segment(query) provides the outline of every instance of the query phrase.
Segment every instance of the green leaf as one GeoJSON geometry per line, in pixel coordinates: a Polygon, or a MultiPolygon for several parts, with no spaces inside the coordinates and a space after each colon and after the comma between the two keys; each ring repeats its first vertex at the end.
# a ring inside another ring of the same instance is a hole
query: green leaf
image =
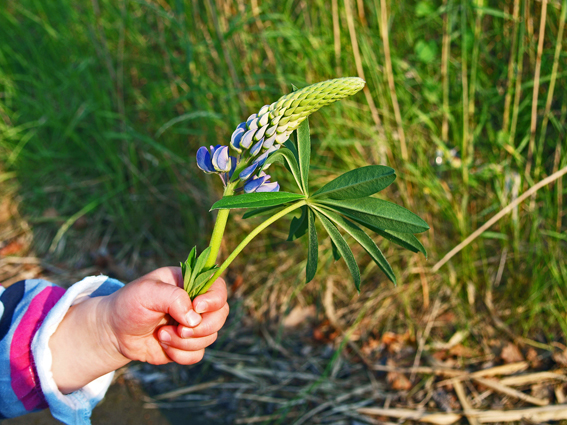
{"type": "Polygon", "coordinates": [[[289,202],[305,198],[304,195],[285,192],[256,192],[252,193],[245,193],[241,195],[225,196],[214,204],[210,210],[219,209],[253,208],[260,208],[280,205],[289,202]]]}
{"type": "Polygon", "coordinates": [[[299,189],[302,193],[306,193],[305,192],[301,183],[301,178],[300,169],[297,160],[295,156],[291,150],[287,148],[282,148],[270,155],[266,161],[265,165],[271,164],[275,162],[282,162],[283,158],[286,161],[299,189]]]}
{"type": "Polygon", "coordinates": [[[367,197],[382,190],[391,184],[396,179],[395,170],[389,167],[380,165],[372,165],[352,170],[336,178],[321,188],[310,197],[315,198],[348,199],[367,197]]]}
{"type": "Polygon", "coordinates": [[[193,285],[192,291],[192,295],[191,300],[199,293],[202,288],[210,279],[214,274],[220,267],[214,265],[212,268],[199,274],[196,278],[193,285]]]}
{"type": "Polygon", "coordinates": [[[360,292],[360,283],[361,279],[360,275],[360,271],[353,254],[347,243],[334,224],[324,215],[316,211],[317,216],[320,220],[345,261],[351,273],[358,292],[360,292]]]}
{"type": "Polygon", "coordinates": [[[252,217],[265,215],[278,212],[283,207],[279,206],[270,206],[272,207],[259,208],[248,211],[243,215],[242,219],[247,219],[252,217]]]}
{"type": "Polygon", "coordinates": [[[320,212],[326,216],[345,231],[362,246],[378,266],[395,285],[396,279],[392,269],[385,257],[374,241],[361,229],[353,223],[334,212],[326,209],[320,212]]]}
{"type": "Polygon", "coordinates": [[[350,218],[361,220],[371,225],[381,229],[392,230],[408,233],[419,233],[429,229],[427,223],[417,215],[402,207],[393,203],[375,198],[368,197],[357,199],[341,200],[325,199],[317,201],[338,211],[350,218]]]}
{"type": "Polygon", "coordinates": [[[309,195],[308,188],[308,183],[310,160],[311,146],[309,125],[307,117],[299,126],[297,129],[298,153],[299,157],[299,162],[301,174],[301,179],[303,190],[307,197],[309,195]]]}
{"type": "Polygon", "coordinates": [[[318,256],[318,239],[316,230],[315,225],[315,219],[313,211],[310,209],[308,209],[308,230],[309,236],[308,249],[308,253],[306,269],[306,283],[308,283],[313,279],[315,275],[317,270],[318,256]]]}
{"type": "MultiPolygon", "coordinates": [[[[292,140],[290,139],[288,139],[284,144],[285,148],[289,149],[292,153],[296,159],[296,161],[299,165],[299,157],[298,152],[296,146],[292,140]]],[[[292,132],[292,136],[294,135],[292,132]]]]}
{"type": "Polygon", "coordinates": [[[287,241],[292,241],[301,237],[307,232],[308,227],[307,210],[307,206],[303,206],[301,209],[301,213],[300,217],[293,217],[290,224],[290,228],[289,235],[287,241]]]}
{"type": "Polygon", "coordinates": [[[197,259],[197,260],[191,274],[191,287],[194,288],[194,283],[197,276],[199,276],[210,254],[211,249],[210,245],[201,253],[197,259]]]}
{"type": "Polygon", "coordinates": [[[196,254],[196,247],[193,247],[193,248],[190,252],[186,261],[182,266],[182,274],[184,281],[184,288],[187,292],[188,290],[188,286],[190,282],[191,275],[195,260],[196,254]]]}
{"type": "Polygon", "coordinates": [[[427,259],[427,253],[425,249],[418,239],[414,235],[410,233],[406,233],[398,232],[390,230],[386,230],[374,228],[375,229],[371,229],[386,239],[416,253],[419,252],[423,253],[427,259]]]}
{"type": "Polygon", "coordinates": [[[331,243],[333,257],[335,261],[339,261],[342,258],[340,253],[337,248],[334,242],[332,240],[331,243]]]}
{"type": "Polygon", "coordinates": [[[361,220],[354,218],[355,221],[371,230],[375,232],[386,239],[415,253],[422,252],[427,258],[427,254],[425,249],[418,239],[414,235],[410,233],[397,232],[392,230],[384,230],[368,224],[361,220]]]}

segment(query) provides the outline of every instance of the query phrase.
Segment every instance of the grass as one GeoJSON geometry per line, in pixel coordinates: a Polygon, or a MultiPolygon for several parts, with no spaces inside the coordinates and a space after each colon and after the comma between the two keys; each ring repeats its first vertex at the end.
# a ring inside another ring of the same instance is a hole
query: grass
{"type": "MultiPolygon", "coordinates": [[[[394,166],[399,176],[388,195],[424,217],[433,228],[420,238],[430,253],[428,260],[399,251],[380,240],[403,286],[419,282],[422,290],[399,302],[407,320],[412,310],[427,308],[442,288],[450,288],[461,304],[463,318],[484,314],[483,294],[491,288],[495,305],[513,310],[506,321],[517,332],[545,343],[567,333],[567,277],[564,205],[566,190],[561,180],[547,186],[463,250],[435,275],[424,272],[459,242],[538,181],[567,165],[565,54],[561,46],[567,2],[514,0],[499,2],[348,0],[341,2],[267,1],[260,4],[228,0],[130,1],[8,0],[0,12],[0,161],[8,181],[18,185],[26,218],[35,226],[37,252],[59,259],[74,258],[86,242],[72,223],[86,213],[96,239],[110,238],[115,255],[141,268],[147,255],[167,264],[181,260],[195,243],[204,246],[213,222],[207,211],[219,192],[218,182],[197,171],[193,158],[198,146],[226,142],[235,126],[262,105],[276,99],[293,84],[300,86],[341,75],[363,76],[368,83],[364,93],[322,110],[311,118],[317,185],[346,170],[373,162],[394,166]],[[57,224],[46,222],[44,212],[53,206],[61,220],[57,224]]],[[[284,226],[276,226],[269,238],[258,238],[239,261],[239,271],[245,268],[252,299],[266,300],[268,290],[317,300],[316,282],[303,295],[297,288],[304,246],[284,244],[284,226]],[[267,273],[288,258],[298,260],[278,277],[267,273]]],[[[386,280],[370,264],[362,268],[369,291],[386,280]]],[[[332,256],[325,254],[317,279],[322,284],[332,256]]],[[[354,295],[346,283],[340,289],[348,298],[354,295]]],[[[238,219],[229,228],[251,226],[238,219]]],[[[392,325],[383,320],[379,326],[385,329],[392,325]]],[[[236,247],[236,237],[226,243],[236,247]]]]}

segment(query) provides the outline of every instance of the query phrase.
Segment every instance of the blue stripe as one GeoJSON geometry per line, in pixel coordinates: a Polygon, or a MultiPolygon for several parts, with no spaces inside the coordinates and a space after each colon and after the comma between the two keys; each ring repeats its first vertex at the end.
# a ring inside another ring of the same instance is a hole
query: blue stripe
{"type": "Polygon", "coordinates": [[[0,341],[4,338],[10,329],[14,313],[18,305],[24,296],[25,288],[25,281],[20,281],[8,287],[0,296],[0,302],[2,302],[4,309],[3,315],[0,319],[0,341]]]}
{"type": "Polygon", "coordinates": [[[109,278],[104,282],[94,291],[90,295],[91,298],[110,295],[115,292],[124,285],[116,279],[109,278]]]}

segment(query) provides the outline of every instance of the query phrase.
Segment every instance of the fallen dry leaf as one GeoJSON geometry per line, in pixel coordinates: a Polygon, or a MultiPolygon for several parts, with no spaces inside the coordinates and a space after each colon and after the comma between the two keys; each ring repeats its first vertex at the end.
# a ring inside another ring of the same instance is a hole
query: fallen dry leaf
{"type": "Polygon", "coordinates": [[[24,247],[24,245],[21,241],[17,240],[13,240],[5,246],[4,247],[0,249],[0,256],[4,256],[13,255],[20,253],[24,247]]]}
{"type": "Polygon", "coordinates": [[[457,344],[449,350],[449,354],[455,356],[460,357],[471,358],[477,356],[478,356],[478,352],[472,348],[466,347],[465,346],[461,344],[457,344]]]}
{"type": "Polygon", "coordinates": [[[410,390],[412,386],[410,381],[404,374],[396,372],[388,372],[387,377],[386,377],[391,389],[399,391],[406,391],[410,390]]]}
{"type": "Polygon", "coordinates": [[[306,323],[310,319],[315,318],[316,310],[314,305],[309,306],[305,307],[299,305],[294,307],[290,313],[283,319],[283,326],[287,328],[291,328],[306,323]]]}
{"type": "Polygon", "coordinates": [[[567,349],[562,352],[557,352],[552,355],[553,360],[560,365],[564,367],[567,367],[567,349]]]}
{"type": "Polygon", "coordinates": [[[514,363],[524,361],[524,358],[518,347],[514,344],[510,342],[503,348],[501,352],[501,356],[502,360],[506,363],[514,363]]]}

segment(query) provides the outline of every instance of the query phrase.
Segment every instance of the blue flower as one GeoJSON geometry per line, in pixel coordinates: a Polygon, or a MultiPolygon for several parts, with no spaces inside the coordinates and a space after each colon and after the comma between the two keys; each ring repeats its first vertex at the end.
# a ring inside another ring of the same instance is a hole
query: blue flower
{"type": "Polygon", "coordinates": [[[269,182],[270,176],[262,172],[261,172],[258,176],[254,178],[249,180],[244,186],[244,190],[246,193],[259,192],[275,192],[279,191],[280,185],[276,182],[269,182]]]}
{"type": "Polygon", "coordinates": [[[197,164],[200,169],[206,173],[212,173],[216,172],[213,166],[212,162],[211,155],[206,147],[200,147],[197,152],[196,156],[197,164]]]}
{"type": "Polygon", "coordinates": [[[240,144],[242,137],[246,131],[247,130],[246,123],[247,122],[242,122],[244,123],[240,123],[232,134],[230,144],[233,149],[239,153],[243,152],[242,151],[242,148],[240,144]]]}
{"type": "Polygon", "coordinates": [[[231,168],[231,161],[229,157],[229,146],[217,146],[214,151],[212,158],[212,164],[214,168],[217,172],[229,172],[231,168]]]}

